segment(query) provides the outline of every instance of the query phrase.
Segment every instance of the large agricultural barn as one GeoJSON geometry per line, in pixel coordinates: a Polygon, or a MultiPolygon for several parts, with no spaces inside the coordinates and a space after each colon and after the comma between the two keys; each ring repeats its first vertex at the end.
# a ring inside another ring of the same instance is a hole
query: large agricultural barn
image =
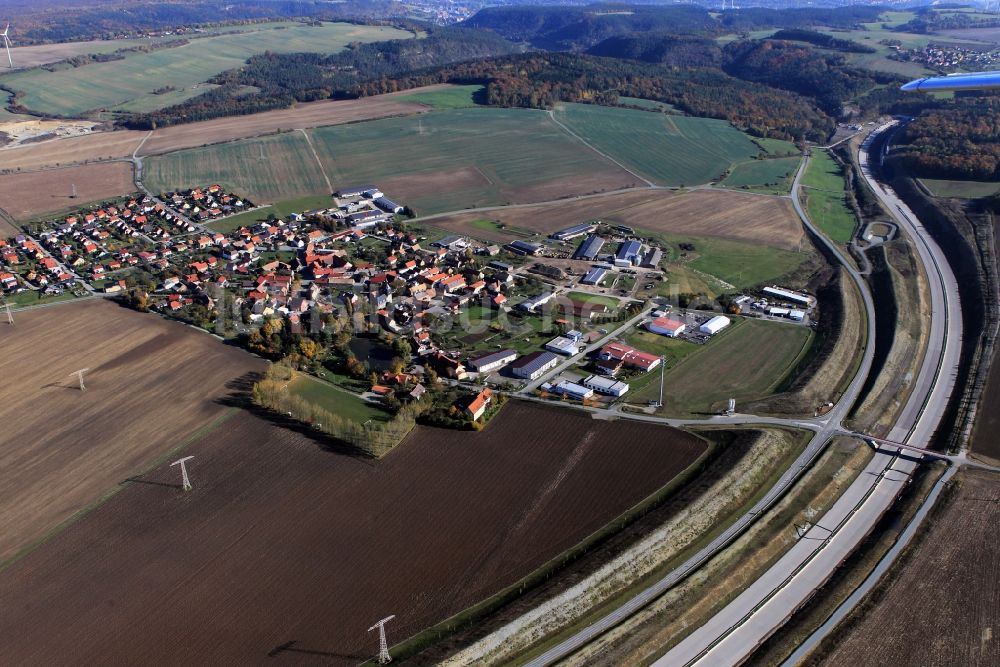
{"type": "Polygon", "coordinates": [[[551,234],[551,238],[562,241],[569,240],[593,232],[598,226],[594,223],[585,223],[572,226],[555,232],[551,234]]]}
{"type": "Polygon", "coordinates": [[[605,242],[603,237],[596,235],[590,235],[582,241],[572,257],[574,259],[591,261],[595,259],[602,248],[605,242]]]}

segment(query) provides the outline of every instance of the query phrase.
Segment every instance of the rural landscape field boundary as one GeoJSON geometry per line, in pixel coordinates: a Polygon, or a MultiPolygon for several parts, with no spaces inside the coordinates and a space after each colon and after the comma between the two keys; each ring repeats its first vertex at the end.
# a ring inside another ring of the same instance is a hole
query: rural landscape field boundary
{"type": "Polygon", "coordinates": [[[81,508],[36,540],[18,551],[11,557],[0,563],[0,572],[2,572],[82,519],[88,514],[104,504],[124,490],[131,484],[142,483],[140,478],[162,465],[173,456],[181,452],[194,442],[216,430],[241,411],[239,407],[231,407],[207,424],[190,433],[171,449],[161,454],[153,461],[108,490],[104,495],[81,508]]]}
{"type": "MultiPolygon", "coordinates": [[[[706,469],[717,455],[721,446],[711,439],[699,436],[709,445],[700,456],[679,474],[669,480],[652,494],[610,521],[602,528],[590,534],[574,546],[553,558],[506,588],[465,610],[393,646],[393,654],[400,659],[411,657],[452,633],[467,627],[488,616],[557,573],[569,563],[577,559],[595,546],[621,530],[655,507],[663,503],[706,469]]],[[[366,661],[364,665],[374,665],[374,661],[366,661]]]]}

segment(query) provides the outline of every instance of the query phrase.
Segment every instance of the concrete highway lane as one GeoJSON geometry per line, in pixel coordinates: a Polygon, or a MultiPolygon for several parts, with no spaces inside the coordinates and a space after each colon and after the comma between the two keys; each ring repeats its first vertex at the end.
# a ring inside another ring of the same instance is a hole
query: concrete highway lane
{"type": "MultiPolygon", "coordinates": [[[[731,603],[655,663],[661,667],[685,665],[739,665],[830,577],[845,557],[856,548],[902,490],[918,462],[909,455],[897,456],[889,451],[880,451],[870,464],[826,514],[785,556],[731,603]]],[[[962,326],[956,279],[940,248],[928,235],[912,212],[887,188],[882,187],[871,175],[867,148],[859,155],[864,176],[900,225],[914,241],[929,280],[932,305],[931,330],[926,353],[911,394],[894,428],[890,432],[890,440],[925,448],[938,425],[954,389],[961,342],[962,326]]],[[[894,127],[889,123],[873,132],[872,138],[894,127]]]]}

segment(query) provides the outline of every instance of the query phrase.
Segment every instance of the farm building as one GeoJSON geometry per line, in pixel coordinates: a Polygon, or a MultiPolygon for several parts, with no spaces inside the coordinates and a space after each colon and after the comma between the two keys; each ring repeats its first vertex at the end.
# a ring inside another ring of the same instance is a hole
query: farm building
{"type": "Polygon", "coordinates": [[[499,261],[492,261],[488,263],[488,268],[503,272],[509,272],[513,271],[513,266],[509,264],[499,261]]]}
{"type": "Polygon", "coordinates": [[[648,330],[654,333],[664,335],[670,337],[676,337],[683,333],[687,326],[684,322],[668,317],[659,317],[650,321],[647,326],[648,330]]]}
{"type": "Polygon", "coordinates": [[[478,394],[477,394],[464,410],[465,415],[474,421],[479,419],[485,413],[486,409],[491,401],[493,392],[490,388],[485,388],[478,394]]]}
{"type": "Polygon", "coordinates": [[[582,241],[573,256],[573,259],[582,260],[594,260],[602,248],[605,242],[603,238],[597,235],[590,235],[582,241]]]}
{"type": "Polygon", "coordinates": [[[554,297],[554,293],[544,293],[537,296],[527,299],[519,304],[518,303],[518,308],[525,311],[532,312],[543,306],[547,303],[554,297]]]}
{"type": "Polygon", "coordinates": [[[500,351],[491,353],[472,359],[468,362],[469,366],[474,370],[481,373],[486,373],[491,372],[500,368],[515,360],[517,356],[516,350],[502,350],[500,351]]]}
{"type": "Polygon", "coordinates": [[[635,240],[629,240],[621,243],[615,257],[615,265],[627,267],[637,265],[642,246],[640,242],[635,240]]]}
{"type": "Polygon", "coordinates": [[[375,205],[382,209],[384,211],[394,214],[399,214],[404,211],[404,207],[385,197],[379,197],[374,200],[375,205]]]}
{"type": "Polygon", "coordinates": [[[537,255],[540,251],[542,247],[541,245],[521,240],[515,240],[507,245],[508,249],[519,254],[526,255],[537,255]]]}
{"type": "Polygon", "coordinates": [[[592,397],[594,393],[592,389],[572,382],[562,381],[554,385],[548,383],[542,384],[541,390],[555,393],[579,400],[584,400],[592,397]]]}
{"type": "Polygon", "coordinates": [[[376,186],[369,184],[368,185],[364,185],[345,188],[336,191],[335,196],[340,199],[355,198],[366,194],[366,193],[379,191],[376,186]]]}
{"type": "Polygon", "coordinates": [[[778,286],[764,287],[762,292],[771,296],[801,304],[809,307],[813,305],[813,298],[808,295],[777,287],[778,286]]]}
{"type": "Polygon", "coordinates": [[[609,378],[596,375],[592,375],[583,380],[583,385],[597,392],[615,397],[621,397],[630,389],[627,383],[609,378]]]}
{"type": "Polygon", "coordinates": [[[788,317],[791,309],[780,307],[770,307],[767,312],[769,316],[776,317],[788,317]]]}
{"type": "Polygon", "coordinates": [[[794,321],[803,321],[806,314],[803,310],[793,309],[789,311],[788,317],[794,321]]]}
{"type": "Polygon", "coordinates": [[[658,268],[663,256],[663,251],[659,248],[651,248],[644,256],[640,265],[645,268],[658,268]]]}
{"type": "Polygon", "coordinates": [[[591,285],[596,285],[601,282],[608,273],[608,269],[604,267],[594,267],[581,279],[581,283],[591,285]]]}
{"type": "Polygon", "coordinates": [[[450,250],[462,249],[468,246],[469,244],[468,240],[464,237],[459,235],[450,235],[430,244],[433,246],[450,250]]]}
{"type": "Polygon", "coordinates": [[[543,351],[539,351],[524,356],[511,364],[510,369],[514,376],[531,380],[537,379],[547,371],[557,365],[559,358],[551,352],[543,351]]]}
{"type": "Polygon", "coordinates": [[[584,223],[562,229],[551,234],[551,238],[562,241],[567,240],[593,232],[597,227],[597,225],[593,223],[584,223]]]}
{"type": "Polygon", "coordinates": [[[729,318],[720,315],[712,318],[699,327],[699,331],[708,335],[713,335],[729,326],[731,322],[729,318]]]}
{"type": "Polygon", "coordinates": [[[576,341],[569,338],[560,336],[546,343],[545,348],[550,351],[569,356],[573,356],[579,352],[576,341]]]}

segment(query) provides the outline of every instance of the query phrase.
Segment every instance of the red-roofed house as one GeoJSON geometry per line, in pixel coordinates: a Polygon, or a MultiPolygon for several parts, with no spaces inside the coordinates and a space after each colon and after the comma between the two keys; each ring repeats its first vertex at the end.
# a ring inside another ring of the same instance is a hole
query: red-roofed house
{"type": "Polygon", "coordinates": [[[486,409],[491,401],[493,393],[490,388],[485,388],[473,399],[465,409],[465,414],[474,421],[479,419],[485,413],[486,409]]]}

